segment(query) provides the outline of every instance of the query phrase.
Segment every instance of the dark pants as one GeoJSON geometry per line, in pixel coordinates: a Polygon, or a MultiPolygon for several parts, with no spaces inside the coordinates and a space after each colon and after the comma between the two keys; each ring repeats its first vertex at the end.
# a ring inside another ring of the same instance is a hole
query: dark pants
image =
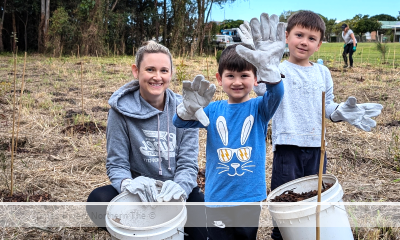
{"type": "Polygon", "coordinates": [[[207,229],[210,240],[256,240],[261,209],[261,205],[241,205],[243,206],[225,207],[220,207],[214,208],[210,207],[206,207],[207,229]]]}
{"type": "MultiPolygon", "coordinates": [[[[350,66],[351,67],[353,67],[353,58],[352,56],[354,52],[353,51],[353,43],[349,43],[351,44],[347,44],[344,48],[343,53],[342,55],[346,66],[347,64],[348,66],[347,59],[347,54],[349,54],[350,66]]],[[[356,45],[357,47],[357,44],[356,45]]]]}
{"type": "MultiPolygon", "coordinates": [[[[198,227],[185,227],[183,231],[189,235],[185,236],[185,240],[203,240],[207,239],[207,230],[204,226],[205,218],[205,208],[202,203],[200,206],[194,205],[187,205],[187,219],[186,226],[200,226],[198,227]]],[[[100,187],[93,190],[88,197],[87,202],[111,202],[112,199],[118,195],[118,193],[115,188],[111,185],[100,187]]],[[[105,217],[108,204],[104,205],[99,205],[93,206],[87,205],[86,210],[89,216],[96,225],[100,228],[107,231],[105,221],[105,217]]],[[[204,203],[204,195],[201,191],[199,187],[195,187],[190,194],[186,202],[197,202],[204,203]]]]}
{"type": "MultiPolygon", "coordinates": [[[[301,147],[290,145],[277,145],[274,153],[273,162],[273,166],[271,184],[271,191],[283,184],[296,179],[307,176],[312,175],[319,174],[320,153],[321,155],[320,147],[301,147]]],[[[282,239],[280,232],[278,227],[274,227],[271,236],[272,239],[278,240],[282,239]]],[[[323,173],[326,173],[326,163],[327,161],[325,153],[324,162],[323,173]]]]}

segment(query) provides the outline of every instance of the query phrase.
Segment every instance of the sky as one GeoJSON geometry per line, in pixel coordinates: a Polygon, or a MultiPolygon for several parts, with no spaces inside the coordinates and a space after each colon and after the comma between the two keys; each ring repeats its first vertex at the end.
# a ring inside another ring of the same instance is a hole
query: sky
{"type": "Polygon", "coordinates": [[[373,0],[321,0],[317,1],[305,0],[236,0],[233,4],[224,4],[224,9],[220,9],[219,5],[213,5],[210,20],[215,21],[222,21],[225,19],[231,19],[235,20],[240,19],[249,21],[255,17],[259,18],[262,12],[279,15],[284,11],[310,10],[323,15],[329,19],[335,18],[340,21],[353,18],[357,14],[367,15],[367,14],[371,16],[381,14],[387,14],[396,17],[399,15],[400,7],[400,0],[385,0],[381,1],[373,0]]]}

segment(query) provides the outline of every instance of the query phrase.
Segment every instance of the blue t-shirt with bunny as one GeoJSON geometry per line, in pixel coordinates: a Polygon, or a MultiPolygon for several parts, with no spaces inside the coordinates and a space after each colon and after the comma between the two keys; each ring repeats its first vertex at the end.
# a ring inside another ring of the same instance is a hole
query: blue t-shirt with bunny
{"type": "Polygon", "coordinates": [[[207,128],[206,163],[205,202],[255,202],[264,200],[266,197],[265,165],[266,155],[266,140],[268,122],[272,117],[278,107],[284,92],[282,80],[279,84],[273,85],[268,84],[266,93],[261,97],[253,98],[245,102],[236,104],[228,104],[228,100],[223,100],[210,103],[204,110],[210,121],[209,125],[205,127],[198,121],[187,121],[180,119],[176,113],[173,119],[173,124],[177,127],[182,128],[207,128]]]}

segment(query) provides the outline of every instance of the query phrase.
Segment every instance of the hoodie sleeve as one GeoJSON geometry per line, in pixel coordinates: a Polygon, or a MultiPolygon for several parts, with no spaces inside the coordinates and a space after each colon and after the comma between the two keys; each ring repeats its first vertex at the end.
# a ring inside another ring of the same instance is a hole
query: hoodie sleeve
{"type": "Polygon", "coordinates": [[[188,197],[192,191],[195,186],[197,186],[198,162],[197,163],[198,155],[199,141],[198,143],[199,133],[198,129],[184,129],[181,141],[178,145],[179,147],[178,154],[176,158],[176,170],[174,178],[174,182],[178,183],[185,191],[188,197]]]}
{"type": "Polygon", "coordinates": [[[107,160],[106,164],[107,174],[113,186],[120,194],[121,190],[121,183],[123,179],[132,178],[130,170],[129,155],[130,150],[129,139],[125,120],[123,116],[111,108],[108,115],[108,120],[106,132],[107,144],[106,146],[107,150],[107,160]]]}

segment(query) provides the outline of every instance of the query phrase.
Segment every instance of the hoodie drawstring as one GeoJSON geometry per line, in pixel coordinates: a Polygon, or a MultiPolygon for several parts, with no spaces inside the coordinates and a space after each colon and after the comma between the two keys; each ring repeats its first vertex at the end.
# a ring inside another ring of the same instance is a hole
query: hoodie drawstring
{"type": "MultiPolygon", "coordinates": [[[[168,165],[168,170],[172,171],[171,170],[170,164],[169,149],[169,116],[168,105],[166,105],[167,115],[166,113],[167,119],[167,147],[168,165]]],[[[159,175],[162,175],[161,161],[160,140],[160,123],[159,114],[157,114],[158,120],[158,143],[159,163],[159,175]]]]}

